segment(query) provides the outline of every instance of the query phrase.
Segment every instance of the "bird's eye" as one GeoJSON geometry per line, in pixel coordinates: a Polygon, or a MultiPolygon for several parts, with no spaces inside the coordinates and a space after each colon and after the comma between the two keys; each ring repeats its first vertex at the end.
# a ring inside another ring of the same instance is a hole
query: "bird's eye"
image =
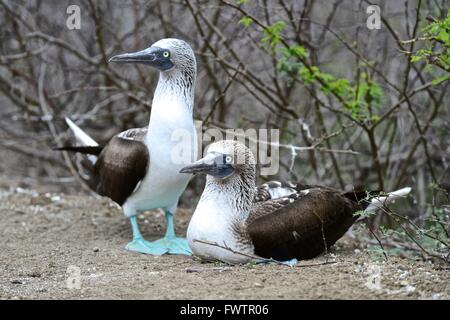
{"type": "Polygon", "coordinates": [[[226,156],[226,160],[225,158],[226,163],[231,163],[232,161],[232,157],[230,156],[226,156]]]}
{"type": "Polygon", "coordinates": [[[163,53],[163,57],[168,58],[170,56],[170,52],[168,51],[164,51],[163,53]]]}

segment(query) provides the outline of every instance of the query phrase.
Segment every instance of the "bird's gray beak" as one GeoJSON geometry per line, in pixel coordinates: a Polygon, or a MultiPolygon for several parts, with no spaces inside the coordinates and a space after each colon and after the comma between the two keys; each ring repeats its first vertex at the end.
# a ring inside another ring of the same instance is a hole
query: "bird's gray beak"
{"type": "Polygon", "coordinates": [[[170,69],[173,65],[169,57],[164,57],[164,52],[168,51],[158,47],[153,47],[140,51],[131,53],[127,53],[114,56],[109,59],[109,62],[130,63],[136,63],[149,65],[163,71],[170,69]]]}
{"type": "Polygon", "coordinates": [[[235,169],[231,164],[224,163],[225,156],[221,154],[218,155],[214,154],[208,154],[208,155],[194,163],[181,169],[179,173],[201,174],[205,174],[213,176],[217,178],[223,179],[233,174],[235,169]]]}
{"type": "Polygon", "coordinates": [[[127,53],[114,56],[109,59],[109,62],[114,62],[133,63],[143,63],[145,64],[150,63],[156,59],[156,57],[155,53],[150,51],[151,50],[145,49],[147,50],[144,50],[132,53],[127,53]]]}
{"type": "Polygon", "coordinates": [[[195,163],[181,169],[180,172],[181,173],[197,174],[199,173],[208,174],[213,171],[213,170],[215,166],[214,164],[196,163],[195,163]]]}
{"type": "Polygon", "coordinates": [[[180,170],[180,173],[185,173],[196,174],[201,173],[206,174],[210,174],[214,169],[216,165],[214,156],[210,154],[208,154],[203,158],[185,167],[180,170]]]}

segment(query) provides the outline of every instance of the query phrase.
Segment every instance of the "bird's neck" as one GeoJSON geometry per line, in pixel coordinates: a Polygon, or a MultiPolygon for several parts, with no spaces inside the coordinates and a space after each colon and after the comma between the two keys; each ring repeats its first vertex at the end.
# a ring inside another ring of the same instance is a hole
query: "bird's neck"
{"type": "Polygon", "coordinates": [[[194,97],[196,74],[193,70],[189,71],[175,70],[174,71],[161,73],[159,79],[155,92],[152,104],[152,109],[165,109],[167,113],[167,108],[176,107],[184,108],[186,110],[182,110],[192,114],[194,101],[194,97]]]}
{"type": "Polygon", "coordinates": [[[152,103],[152,107],[149,124],[148,138],[171,135],[175,129],[185,130],[189,130],[194,126],[193,119],[193,111],[196,74],[194,71],[189,72],[177,70],[169,72],[160,73],[160,77],[157,85],[152,103]]]}
{"type": "Polygon", "coordinates": [[[159,161],[158,165],[165,166],[177,174],[180,168],[197,159],[197,140],[195,126],[193,119],[193,112],[195,80],[195,73],[189,76],[180,72],[173,72],[169,74],[161,73],[152,103],[152,107],[148,129],[145,139],[145,143],[150,153],[150,159],[165,160],[159,161]]]}
{"type": "Polygon", "coordinates": [[[219,202],[226,208],[222,211],[232,216],[232,220],[243,222],[247,219],[253,206],[256,191],[254,174],[250,173],[246,175],[237,175],[228,179],[223,181],[219,179],[209,176],[207,178],[205,189],[206,193],[205,197],[210,200],[219,202]]]}

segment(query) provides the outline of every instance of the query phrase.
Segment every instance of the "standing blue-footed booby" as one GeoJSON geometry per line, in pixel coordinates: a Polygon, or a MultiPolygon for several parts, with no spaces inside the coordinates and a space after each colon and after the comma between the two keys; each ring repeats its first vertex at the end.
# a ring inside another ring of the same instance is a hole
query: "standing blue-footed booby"
{"type": "Polygon", "coordinates": [[[285,262],[293,262],[297,259],[308,259],[319,255],[335,243],[350,227],[358,218],[353,214],[360,210],[373,210],[382,206],[385,202],[410,193],[410,187],[393,192],[386,196],[379,196],[374,193],[358,192],[345,193],[328,187],[272,182],[256,187],[256,162],[251,150],[238,142],[224,140],[210,145],[204,158],[182,169],[184,173],[207,173],[206,185],[189,225],[187,233],[188,243],[194,254],[208,260],[218,260],[233,264],[270,259],[285,262]]]}
{"type": "Polygon", "coordinates": [[[159,81],[153,98],[150,119],[148,127],[131,129],[117,134],[103,147],[99,145],[70,120],[66,119],[81,146],[59,148],[63,150],[79,152],[87,154],[94,165],[88,183],[99,194],[110,198],[121,206],[125,215],[130,219],[134,239],[125,247],[129,250],[153,255],[170,254],[192,254],[185,238],[176,237],[173,224],[173,218],[180,196],[187,186],[190,176],[178,172],[185,165],[196,159],[197,151],[197,140],[193,117],[194,94],[196,78],[196,59],[190,46],[184,41],[176,39],[162,39],[147,49],[137,52],[118,55],[111,58],[111,62],[137,63],[149,65],[160,71],[159,81]],[[146,241],[140,233],[136,217],[137,211],[149,210],[161,208],[165,211],[166,225],[166,233],[164,238],[153,242],[146,241]],[[189,137],[187,145],[183,145],[184,159],[176,158],[175,148],[180,149],[180,141],[173,136],[174,132],[189,137]]]}

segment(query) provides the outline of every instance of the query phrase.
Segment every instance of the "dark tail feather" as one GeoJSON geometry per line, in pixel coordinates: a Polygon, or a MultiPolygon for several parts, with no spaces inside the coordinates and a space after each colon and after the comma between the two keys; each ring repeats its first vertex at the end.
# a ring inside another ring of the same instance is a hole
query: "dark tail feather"
{"type": "MultiPolygon", "coordinates": [[[[84,182],[91,190],[96,191],[96,187],[98,183],[98,176],[95,170],[95,164],[86,157],[73,157],[72,162],[79,178],[84,181],[84,182]]],[[[98,156],[104,147],[100,146],[65,146],[63,147],[53,148],[53,150],[58,151],[66,151],[79,153],[84,154],[91,156],[98,156]]]]}
{"type": "Polygon", "coordinates": [[[63,147],[56,148],[53,150],[66,151],[75,152],[80,153],[93,155],[98,156],[102,150],[104,148],[101,146],[65,146],[63,147]]]}

